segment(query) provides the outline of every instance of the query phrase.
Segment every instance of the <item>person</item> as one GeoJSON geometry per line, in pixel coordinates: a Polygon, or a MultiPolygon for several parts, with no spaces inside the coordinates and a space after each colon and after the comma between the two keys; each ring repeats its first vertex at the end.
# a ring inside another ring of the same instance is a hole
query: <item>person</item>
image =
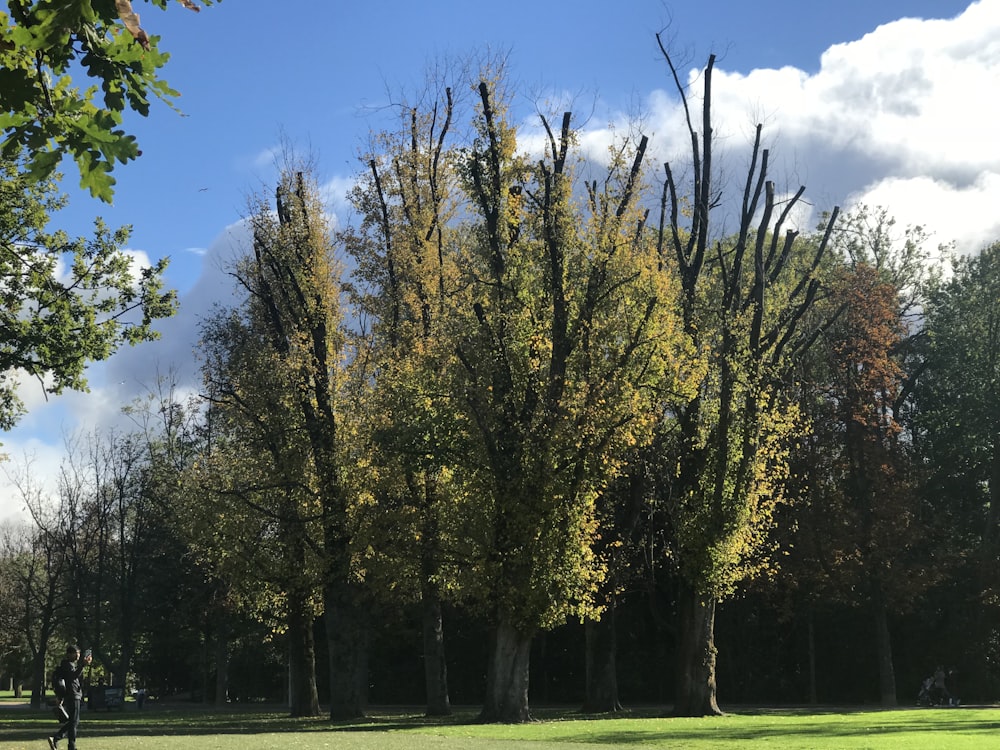
{"type": "Polygon", "coordinates": [[[140,687],[136,693],[136,700],[138,709],[141,710],[143,706],[146,696],[146,690],[144,687],[140,687]]]}
{"type": "Polygon", "coordinates": [[[938,665],[934,674],[934,689],[938,699],[941,704],[948,705],[951,703],[952,697],[946,686],[946,675],[943,666],[938,665]]]}
{"type": "Polygon", "coordinates": [[[929,676],[922,681],[920,689],[918,693],[918,705],[925,706],[930,706],[934,704],[934,680],[933,676],[929,676]]]}
{"type": "Polygon", "coordinates": [[[55,735],[47,737],[50,750],[56,750],[60,741],[65,737],[68,741],[68,750],[76,750],[76,739],[78,731],[81,706],[83,696],[82,679],[84,668],[90,665],[92,661],[92,655],[90,651],[86,651],[82,657],[79,648],[75,645],[68,645],[66,651],[66,657],[55,671],[56,681],[62,681],[65,686],[64,692],[60,700],[67,712],[68,718],[55,735]]]}
{"type": "Polygon", "coordinates": [[[958,671],[953,667],[948,670],[945,681],[946,689],[950,697],[950,705],[955,706],[960,706],[960,701],[958,687],[958,671]]]}

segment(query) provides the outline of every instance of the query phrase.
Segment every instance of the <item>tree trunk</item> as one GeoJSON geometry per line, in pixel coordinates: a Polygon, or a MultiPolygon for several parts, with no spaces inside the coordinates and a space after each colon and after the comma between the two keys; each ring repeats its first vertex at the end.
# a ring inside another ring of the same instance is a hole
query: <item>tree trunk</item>
{"type": "Polygon", "coordinates": [[[528,699],[530,654],[533,632],[521,631],[502,617],[492,633],[487,678],[486,697],[479,719],[483,722],[524,723],[531,720],[528,699]]]}
{"type": "MultiPolygon", "coordinates": [[[[210,623],[203,623],[201,630],[200,677],[199,682],[201,696],[200,701],[205,706],[210,705],[210,698],[208,688],[212,665],[209,653],[211,640],[211,627],[210,623]]],[[[194,694],[191,699],[194,700],[194,694]]]]}
{"type": "Polygon", "coordinates": [[[229,685],[228,677],[229,657],[229,625],[226,615],[220,611],[217,621],[215,643],[216,688],[214,694],[214,705],[226,705],[229,701],[228,689],[229,685]]]}
{"type": "Polygon", "coordinates": [[[420,554],[423,639],[423,648],[427,710],[428,716],[445,716],[451,713],[448,685],[440,589],[437,582],[440,574],[440,554],[441,534],[438,523],[439,506],[441,502],[435,472],[427,472],[420,475],[409,474],[407,481],[414,496],[415,503],[422,511],[422,528],[420,554]]]}
{"type": "Polygon", "coordinates": [[[585,674],[586,684],[583,711],[589,713],[603,713],[620,711],[622,707],[619,701],[616,660],[617,652],[616,611],[613,599],[600,621],[588,620],[585,625],[586,650],[585,665],[585,674]]]}
{"type": "Polygon", "coordinates": [[[997,545],[998,532],[998,523],[1000,523],[1000,429],[993,437],[993,445],[991,453],[989,491],[989,503],[987,523],[984,535],[986,552],[992,556],[997,545]]]}
{"type": "Polygon", "coordinates": [[[430,716],[445,716],[451,713],[448,685],[442,614],[440,599],[432,587],[426,586],[423,598],[423,648],[427,707],[425,712],[430,716]]]}
{"type": "Polygon", "coordinates": [[[875,625],[880,694],[881,706],[886,707],[894,707],[898,705],[896,690],[891,639],[888,623],[888,616],[880,584],[877,580],[873,586],[873,605],[875,625]]]}
{"type": "Polygon", "coordinates": [[[290,611],[288,621],[289,653],[289,707],[291,715],[296,717],[320,715],[315,669],[315,647],[312,616],[305,597],[295,596],[289,601],[290,611]]]}
{"type": "Polygon", "coordinates": [[[808,637],[808,679],[809,703],[815,706],[818,702],[816,664],[815,624],[813,612],[810,610],[807,617],[808,637]]]}
{"type": "Polygon", "coordinates": [[[714,598],[702,595],[687,587],[682,587],[680,594],[680,638],[675,693],[674,714],[678,716],[696,716],[722,715],[716,700],[716,664],[717,650],[714,643],[714,621],[717,602],[714,598]]]}
{"type": "Polygon", "coordinates": [[[333,721],[364,717],[367,706],[368,668],[368,632],[359,596],[348,583],[335,580],[328,583],[325,589],[325,618],[329,655],[330,683],[330,717],[333,721]]]}
{"type": "Polygon", "coordinates": [[[42,701],[44,697],[44,693],[48,686],[45,667],[46,653],[43,649],[33,654],[32,663],[32,695],[30,704],[32,709],[38,709],[42,707],[42,701]]]}

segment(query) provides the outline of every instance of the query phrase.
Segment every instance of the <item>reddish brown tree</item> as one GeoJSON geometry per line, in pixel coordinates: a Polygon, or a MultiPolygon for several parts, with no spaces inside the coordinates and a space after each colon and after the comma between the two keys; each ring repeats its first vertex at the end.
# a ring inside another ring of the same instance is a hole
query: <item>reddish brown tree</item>
{"type": "Polygon", "coordinates": [[[843,269],[832,285],[832,302],[841,310],[835,324],[829,328],[808,369],[803,404],[813,425],[810,437],[804,441],[800,457],[810,471],[801,505],[793,511],[799,523],[799,536],[792,555],[803,554],[797,574],[808,576],[834,600],[862,604],[869,609],[878,660],[879,693],[883,706],[897,704],[889,621],[893,613],[903,612],[934,578],[921,556],[921,543],[929,532],[921,520],[917,474],[898,413],[906,393],[906,375],[899,358],[906,335],[897,287],[866,263],[843,269]]]}

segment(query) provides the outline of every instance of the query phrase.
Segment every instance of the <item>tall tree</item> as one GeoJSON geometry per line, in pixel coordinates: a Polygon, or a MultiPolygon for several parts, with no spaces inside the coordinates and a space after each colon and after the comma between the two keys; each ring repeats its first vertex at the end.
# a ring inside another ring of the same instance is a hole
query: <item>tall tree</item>
{"type": "MultiPolygon", "coordinates": [[[[440,584],[453,581],[455,560],[464,561],[464,595],[480,604],[493,630],[483,720],[521,721],[528,718],[528,655],[533,635],[575,613],[599,614],[592,596],[602,568],[591,550],[596,533],[595,497],[624,462],[623,445],[632,445],[649,425],[649,411],[639,408],[643,389],[663,378],[665,354],[672,344],[672,287],[655,273],[656,257],[637,202],[642,190],[645,141],[621,144],[611,155],[606,181],[587,183],[584,202],[573,197],[570,114],[565,115],[558,134],[543,120],[550,141],[545,157],[535,166],[518,154],[515,135],[504,115],[506,103],[491,83],[476,86],[475,142],[448,147],[446,140],[455,111],[451,88],[427,111],[409,110],[399,135],[384,137],[369,165],[369,180],[355,193],[367,234],[354,240],[361,278],[374,292],[365,304],[374,320],[376,391],[392,423],[378,433],[379,443],[400,467],[419,549],[422,598],[434,625],[440,584]],[[459,527],[470,542],[459,548],[459,527]]],[[[440,664],[431,633],[426,651],[440,664]]],[[[438,678],[428,673],[429,695],[438,678]]]]}
{"type": "Polygon", "coordinates": [[[461,251],[468,281],[465,331],[458,344],[460,400],[468,426],[469,443],[464,468],[478,490],[483,548],[482,595],[492,634],[483,720],[520,721],[528,720],[528,664],[532,636],[574,615],[596,614],[594,595],[604,569],[592,550],[597,529],[596,498],[608,481],[622,469],[625,447],[645,439],[651,411],[644,401],[653,385],[666,377],[667,361],[683,372],[686,355],[674,345],[673,289],[657,271],[656,251],[645,230],[646,213],[639,207],[647,139],[622,144],[611,157],[606,178],[585,183],[587,197],[581,204],[573,198],[572,115],[566,112],[557,130],[543,117],[546,139],[545,155],[533,164],[518,154],[515,133],[505,118],[506,101],[486,82],[480,84],[474,141],[458,163],[475,221],[461,251]]]}
{"type": "Polygon", "coordinates": [[[206,648],[195,649],[182,645],[188,636],[212,643],[211,658],[202,658],[202,689],[204,703],[226,703],[228,699],[228,656],[232,626],[236,619],[232,593],[212,568],[204,564],[204,550],[196,545],[202,538],[190,532],[205,513],[197,504],[206,502],[206,492],[185,482],[211,435],[205,423],[204,403],[193,394],[184,401],[173,373],[158,378],[149,393],[131,403],[124,410],[138,428],[147,456],[145,487],[151,513],[148,521],[149,541],[143,553],[152,574],[139,593],[146,626],[141,635],[135,661],[136,683],[151,688],[165,682],[164,665],[183,669],[184,662],[173,664],[160,655],[164,647],[205,656],[206,648]],[[209,672],[215,670],[215,691],[209,688],[209,672]]]}
{"type": "Polygon", "coordinates": [[[304,437],[288,406],[292,384],[268,335],[248,310],[220,311],[204,324],[201,345],[203,371],[211,404],[206,414],[212,435],[190,476],[197,490],[183,502],[188,508],[188,536],[216,577],[235,592],[247,612],[274,625],[275,630],[285,634],[289,646],[290,700],[293,715],[316,715],[319,711],[316,685],[313,622],[318,612],[318,593],[321,581],[319,509],[314,495],[304,437]]]}
{"type": "MultiPolygon", "coordinates": [[[[455,427],[445,378],[454,343],[449,332],[454,315],[453,302],[460,280],[455,257],[448,247],[455,202],[453,156],[447,149],[455,105],[450,86],[428,108],[402,105],[400,131],[383,133],[375,140],[365,173],[352,194],[363,221],[359,230],[345,235],[347,248],[357,261],[356,298],[372,324],[366,361],[376,380],[367,421],[380,470],[381,528],[391,516],[394,544],[386,545],[403,565],[414,565],[421,611],[428,715],[450,714],[442,604],[456,569],[446,548],[448,516],[454,516],[454,483],[450,482],[455,427]],[[400,544],[401,539],[415,539],[415,545],[400,544]]],[[[400,582],[397,568],[390,587],[398,592],[400,582]]]]}
{"type": "Polygon", "coordinates": [[[317,712],[311,608],[319,598],[308,578],[310,558],[318,564],[329,641],[332,719],[362,715],[366,698],[365,632],[360,587],[352,559],[353,522],[345,477],[339,404],[345,350],[340,317],[340,274],[334,255],[331,234],[311,173],[285,165],[277,187],[275,207],[261,198],[251,210],[252,248],[235,269],[236,278],[248,294],[245,308],[220,315],[206,337],[208,394],[242,440],[227,439],[224,451],[212,448],[216,458],[227,456],[218,475],[226,479],[226,465],[242,467],[236,480],[240,487],[223,488],[225,494],[252,500],[242,515],[252,523],[271,527],[267,537],[277,539],[285,571],[302,576],[287,592],[293,679],[301,682],[294,712],[317,712]]]}
{"type": "Polygon", "coordinates": [[[958,503],[962,510],[942,508],[943,512],[958,512],[978,541],[976,545],[988,558],[994,557],[998,548],[1000,517],[1000,400],[996,387],[1000,374],[1000,243],[993,243],[978,254],[955,258],[950,276],[940,282],[927,301],[926,319],[928,368],[917,385],[919,446],[932,460],[934,475],[931,480],[936,491],[947,493],[951,503],[958,503]]]}
{"type": "Polygon", "coordinates": [[[663,191],[660,234],[665,270],[679,277],[684,328],[694,348],[704,353],[707,364],[696,396],[689,400],[670,399],[662,412],[677,416],[664,427],[662,445],[672,470],[660,480],[680,578],[680,636],[674,710],[679,715],[717,714],[714,626],[716,604],[761,567],[774,507],[782,496],[790,437],[798,424],[793,401],[782,386],[792,360],[807,348],[814,335],[799,325],[815,299],[820,283],[813,275],[825,252],[836,211],[821,240],[802,248],[797,231],[784,226],[805,190],[801,188],[782,203],[768,175],[770,153],[761,146],[761,126],[757,127],[734,235],[724,238],[714,235],[710,217],[724,195],[714,184],[716,173],[712,124],[712,56],[703,72],[700,133],[692,119],[689,96],[663,43],[660,47],[684,106],[691,147],[693,177],[690,195],[686,199],[668,163],[663,191]]]}
{"type": "Polygon", "coordinates": [[[954,258],[951,274],[941,280],[926,304],[926,337],[922,343],[927,365],[915,387],[915,443],[928,473],[927,494],[936,518],[950,531],[947,545],[937,554],[947,552],[947,559],[963,561],[962,574],[948,592],[954,614],[969,613],[955,629],[972,635],[969,644],[983,644],[975,654],[967,651],[970,676],[985,683],[984,669],[996,670],[1000,655],[991,644],[996,642],[996,582],[1000,559],[1000,403],[997,385],[1000,380],[1000,243],[994,243],[977,254],[954,258]],[[989,659],[981,658],[984,649],[989,659]]]}
{"type": "Polygon", "coordinates": [[[938,579],[942,571],[922,551],[930,539],[919,486],[919,471],[909,447],[912,443],[898,418],[907,392],[902,350],[906,327],[898,288],[874,267],[863,263],[842,268],[831,284],[831,302],[842,311],[814,351],[813,361],[803,369],[803,410],[809,417],[812,433],[804,444],[801,468],[809,489],[790,513],[797,521],[799,543],[793,545],[792,555],[806,555],[818,569],[811,576],[829,599],[867,607],[878,668],[880,695],[883,705],[897,705],[895,670],[889,623],[892,616],[903,612],[938,579]]]}
{"type": "MultiPolygon", "coordinates": [[[[120,128],[126,108],[146,117],[153,95],[171,104],[178,95],[159,75],[169,56],[157,48],[158,38],[149,36],[140,26],[130,0],[96,2],[92,0],[8,0],[8,12],[0,12],[0,152],[6,160],[26,152],[28,173],[35,179],[49,179],[66,154],[73,157],[79,170],[82,187],[109,203],[115,182],[110,173],[116,161],[124,163],[140,155],[136,139],[120,128]],[[98,84],[104,96],[98,99],[98,84]]],[[[179,0],[183,6],[196,11],[213,0],[179,0]]],[[[149,0],[154,7],[166,8],[168,0],[149,0]]]]}

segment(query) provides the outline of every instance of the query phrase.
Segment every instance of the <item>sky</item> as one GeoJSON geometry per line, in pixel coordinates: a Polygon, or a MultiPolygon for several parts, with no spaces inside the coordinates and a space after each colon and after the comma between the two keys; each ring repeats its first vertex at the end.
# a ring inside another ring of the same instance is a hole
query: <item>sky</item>
{"type": "MultiPolygon", "coordinates": [[[[835,2],[776,0],[650,0],[472,3],[462,0],[368,0],[364,2],[225,0],[194,14],[175,2],[164,11],[136,1],[144,27],[172,57],[161,75],[181,94],[174,109],[155,103],[149,118],[129,117],[125,127],[137,136],[143,155],[118,169],[114,204],[104,204],[75,189],[76,175],[68,165],[66,187],[72,202],[53,222],[73,234],[88,234],[97,215],[113,226],[133,225],[129,250],[146,259],[171,258],[166,282],[180,294],[180,313],[157,326],[162,339],[125,350],[89,369],[90,391],[45,399],[37,382],[25,383],[21,393],[30,410],[13,431],[0,435],[11,475],[28,470],[43,484],[55,477],[68,437],[122,424],[121,407],[153,389],[158,376],[173,373],[183,388],[198,389],[195,350],[199,321],[233,292],[224,266],[246,243],[241,227],[249,196],[274,185],[276,152],[284,142],[313,156],[337,222],[351,221],[343,197],[358,169],[357,157],[371,130],[382,127],[393,103],[421,88],[429,67],[488,53],[506,55],[516,93],[514,113],[527,131],[535,126],[538,102],[556,102],[578,114],[582,148],[600,160],[613,131],[639,116],[656,160],[683,160],[686,143],[680,109],[654,36],[659,32],[691,81],[712,52],[717,58],[713,82],[716,132],[733,173],[744,167],[753,125],[762,121],[776,180],[790,191],[805,184],[807,200],[817,211],[863,204],[886,207],[902,227],[919,224],[932,233],[932,243],[954,243],[959,252],[975,252],[1000,236],[1000,0],[839,0],[835,2]]],[[[0,519],[24,513],[20,496],[0,471],[0,519]]]]}

